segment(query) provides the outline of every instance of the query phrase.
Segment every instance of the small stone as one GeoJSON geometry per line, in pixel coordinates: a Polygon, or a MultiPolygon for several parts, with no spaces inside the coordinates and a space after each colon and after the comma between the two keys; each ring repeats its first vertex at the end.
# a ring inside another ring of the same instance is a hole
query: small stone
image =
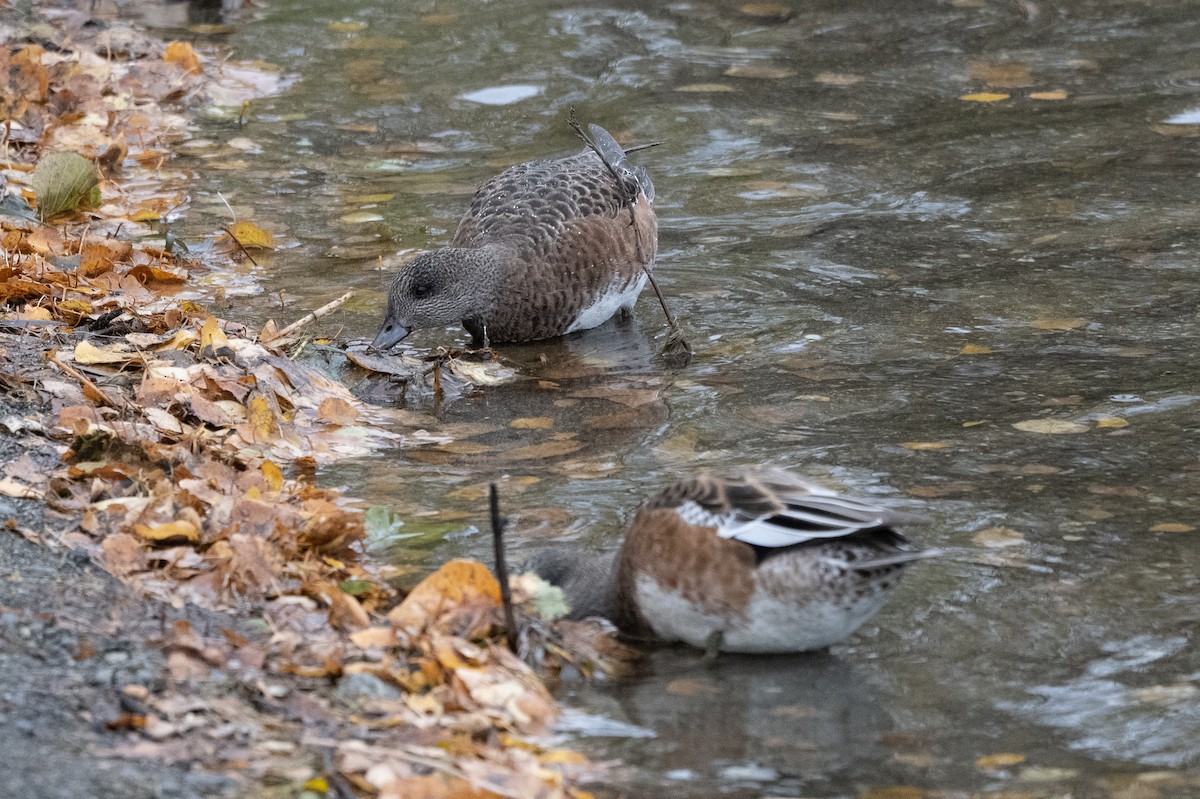
{"type": "Polygon", "coordinates": [[[334,693],[336,697],[345,702],[351,703],[365,699],[402,699],[402,693],[398,688],[373,675],[365,673],[351,673],[346,675],[339,681],[334,693]]]}

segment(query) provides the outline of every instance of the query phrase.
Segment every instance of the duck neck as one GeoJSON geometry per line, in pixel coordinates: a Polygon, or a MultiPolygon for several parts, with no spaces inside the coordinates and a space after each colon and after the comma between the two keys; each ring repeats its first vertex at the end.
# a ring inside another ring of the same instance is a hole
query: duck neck
{"type": "Polygon", "coordinates": [[[449,248],[455,254],[456,279],[470,295],[471,314],[461,320],[465,328],[476,340],[477,344],[488,344],[487,324],[495,315],[506,276],[511,271],[516,255],[510,248],[495,243],[481,247],[469,248],[449,248]]]}

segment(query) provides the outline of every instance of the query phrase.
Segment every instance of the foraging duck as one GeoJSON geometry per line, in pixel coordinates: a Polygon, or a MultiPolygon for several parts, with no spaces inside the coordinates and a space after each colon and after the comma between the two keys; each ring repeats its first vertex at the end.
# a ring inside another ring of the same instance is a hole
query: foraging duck
{"type": "Polygon", "coordinates": [[[603,615],[629,636],[684,642],[711,652],[782,653],[823,649],[852,633],[878,612],[908,564],[939,553],[915,549],[894,527],[898,515],[865,500],[841,495],[805,481],[786,471],[766,471],[730,478],[700,476],[671,485],[639,509],[617,554],[591,557],[560,549],[540,553],[531,564],[540,577],[563,588],[574,618],[603,615]]]}
{"type": "Polygon", "coordinates": [[[652,205],[655,187],[644,168],[631,165],[622,146],[603,128],[589,124],[590,140],[583,152],[570,157],[517,164],[487,182],[475,194],[449,246],[423,255],[400,270],[389,291],[386,319],[372,346],[387,350],[416,329],[444,327],[460,322],[478,343],[517,342],[544,339],[598,326],[623,309],[631,309],[644,285],[657,252],[657,221],[652,205]]]}

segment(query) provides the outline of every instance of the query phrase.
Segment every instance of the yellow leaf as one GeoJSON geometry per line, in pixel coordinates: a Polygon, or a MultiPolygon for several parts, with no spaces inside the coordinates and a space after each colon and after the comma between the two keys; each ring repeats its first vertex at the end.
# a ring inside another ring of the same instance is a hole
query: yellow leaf
{"type": "Polygon", "coordinates": [[[517,429],[551,429],[553,426],[553,420],[549,417],[530,417],[514,419],[510,422],[510,426],[517,429]]]}
{"type": "Polygon", "coordinates": [[[359,32],[368,28],[367,23],[360,21],[335,21],[328,24],[329,29],[336,32],[359,32]]]}
{"type": "Polygon", "coordinates": [[[1184,533],[1194,532],[1196,526],[1180,523],[1158,523],[1149,528],[1149,532],[1184,533]]]}
{"type": "Polygon", "coordinates": [[[975,344],[965,344],[960,350],[960,354],[967,355],[989,354],[995,352],[990,346],[975,344]]]}
{"type": "Polygon", "coordinates": [[[266,398],[260,395],[254,395],[246,405],[248,421],[255,441],[269,441],[275,438],[274,434],[278,429],[273,409],[266,398]]]}
{"type": "Polygon", "coordinates": [[[245,248],[272,249],[275,245],[271,234],[249,221],[242,221],[236,223],[229,228],[229,233],[245,248]]]}
{"type": "Polygon", "coordinates": [[[1009,527],[991,527],[973,534],[972,541],[978,546],[993,548],[1000,548],[1017,545],[1024,544],[1027,539],[1019,532],[1009,527]]]}
{"type": "Polygon", "coordinates": [[[327,780],[323,777],[314,777],[305,782],[303,786],[304,790],[313,792],[324,795],[328,792],[329,788],[327,780]]]}
{"type": "Polygon", "coordinates": [[[190,74],[202,74],[200,59],[190,44],[186,42],[174,41],[167,45],[163,58],[165,62],[177,64],[190,74]]]}
{"type": "Polygon", "coordinates": [[[584,765],[588,763],[587,758],[579,752],[563,749],[554,749],[543,754],[538,758],[543,765],[555,764],[572,765],[584,765]]]}
{"type": "Polygon", "coordinates": [[[208,316],[201,326],[200,335],[201,352],[202,356],[207,358],[226,357],[232,354],[227,337],[220,328],[217,319],[212,316],[208,316]]]}
{"type": "Polygon", "coordinates": [[[1089,430],[1088,425],[1063,420],[1046,418],[1048,419],[1035,419],[1012,423],[1013,427],[1024,432],[1047,434],[1069,434],[1082,433],[1089,430]]]}
{"type": "Polygon", "coordinates": [[[417,585],[401,603],[388,614],[389,621],[400,627],[411,629],[423,629],[443,611],[468,603],[481,602],[487,605],[500,606],[500,590],[495,578],[484,564],[472,560],[455,559],[444,565],[417,585]]]}
{"type": "Polygon", "coordinates": [[[160,211],[153,209],[139,209],[129,216],[130,220],[136,222],[157,221],[162,218],[160,211]]]}
{"type": "Polygon", "coordinates": [[[1119,417],[1110,417],[1109,416],[1098,418],[1096,426],[1098,428],[1121,428],[1126,427],[1130,424],[1126,419],[1119,417]]]}
{"type": "Polygon", "coordinates": [[[279,467],[271,461],[266,460],[261,464],[260,469],[271,491],[276,492],[281,490],[283,482],[283,474],[279,467]]]}
{"type": "Polygon", "coordinates": [[[1006,94],[987,92],[978,92],[960,96],[960,100],[971,102],[988,103],[996,102],[1008,99],[1010,95],[1006,94]]]}
{"type": "Polygon", "coordinates": [[[1085,325],[1087,320],[1080,318],[1061,318],[1051,317],[1034,320],[1030,322],[1029,326],[1036,329],[1052,331],[1063,331],[1076,329],[1085,325]]]}
{"type": "Polygon", "coordinates": [[[177,521],[149,526],[150,525],[139,524],[134,526],[134,531],[143,538],[158,544],[199,543],[200,539],[199,529],[192,523],[185,520],[177,520],[177,521]]]}
{"type": "Polygon", "coordinates": [[[1064,90],[1052,90],[1046,91],[1031,92],[1029,96],[1033,100],[1054,101],[1067,99],[1068,93],[1064,90]]]}
{"type": "Polygon", "coordinates": [[[81,341],[75,346],[74,357],[76,362],[89,365],[123,363],[140,359],[136,353],[121,352],[99,348],[86,341],[81,341]]]}
{"type": "Polygon", "coordinates": [[[937,450],[946,448],[950,445],[945,442],[938,442],[904,442],[899,446],[915,451],[924,451],[937,450]]]}
{"type": "Polygon", "coordinates": [[[980,757],[975,762],[976,767],[985,770],[995,770],[1020,764],[1026,760],[1026,756],[1015,753],[998,753],[980,757]]]}

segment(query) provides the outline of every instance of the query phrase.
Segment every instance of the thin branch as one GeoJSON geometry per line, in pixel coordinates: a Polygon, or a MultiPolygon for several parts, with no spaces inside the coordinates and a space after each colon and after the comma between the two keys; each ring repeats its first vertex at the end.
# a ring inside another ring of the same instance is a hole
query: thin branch
{"type": "Polygon", "coordinates": [[[276,342],[288,337],[301,328],[327,315],[348,301],[353,295],[353,291],[348,291],[340,297],[315,310],[273,334],[260,339],[263,343],[276,342]]]}
{"type": "Polygon", "coordinates": [[[518,651],[517,629],[512,603],[510,587],[503,542],[503,520],[500,515],[498,492],[495,482],[489,484],[489,498],[493,539],[496,575],[500,587],[502,603],[504,611],[507,641],[509,648],[515,655],[518,651]]]}

